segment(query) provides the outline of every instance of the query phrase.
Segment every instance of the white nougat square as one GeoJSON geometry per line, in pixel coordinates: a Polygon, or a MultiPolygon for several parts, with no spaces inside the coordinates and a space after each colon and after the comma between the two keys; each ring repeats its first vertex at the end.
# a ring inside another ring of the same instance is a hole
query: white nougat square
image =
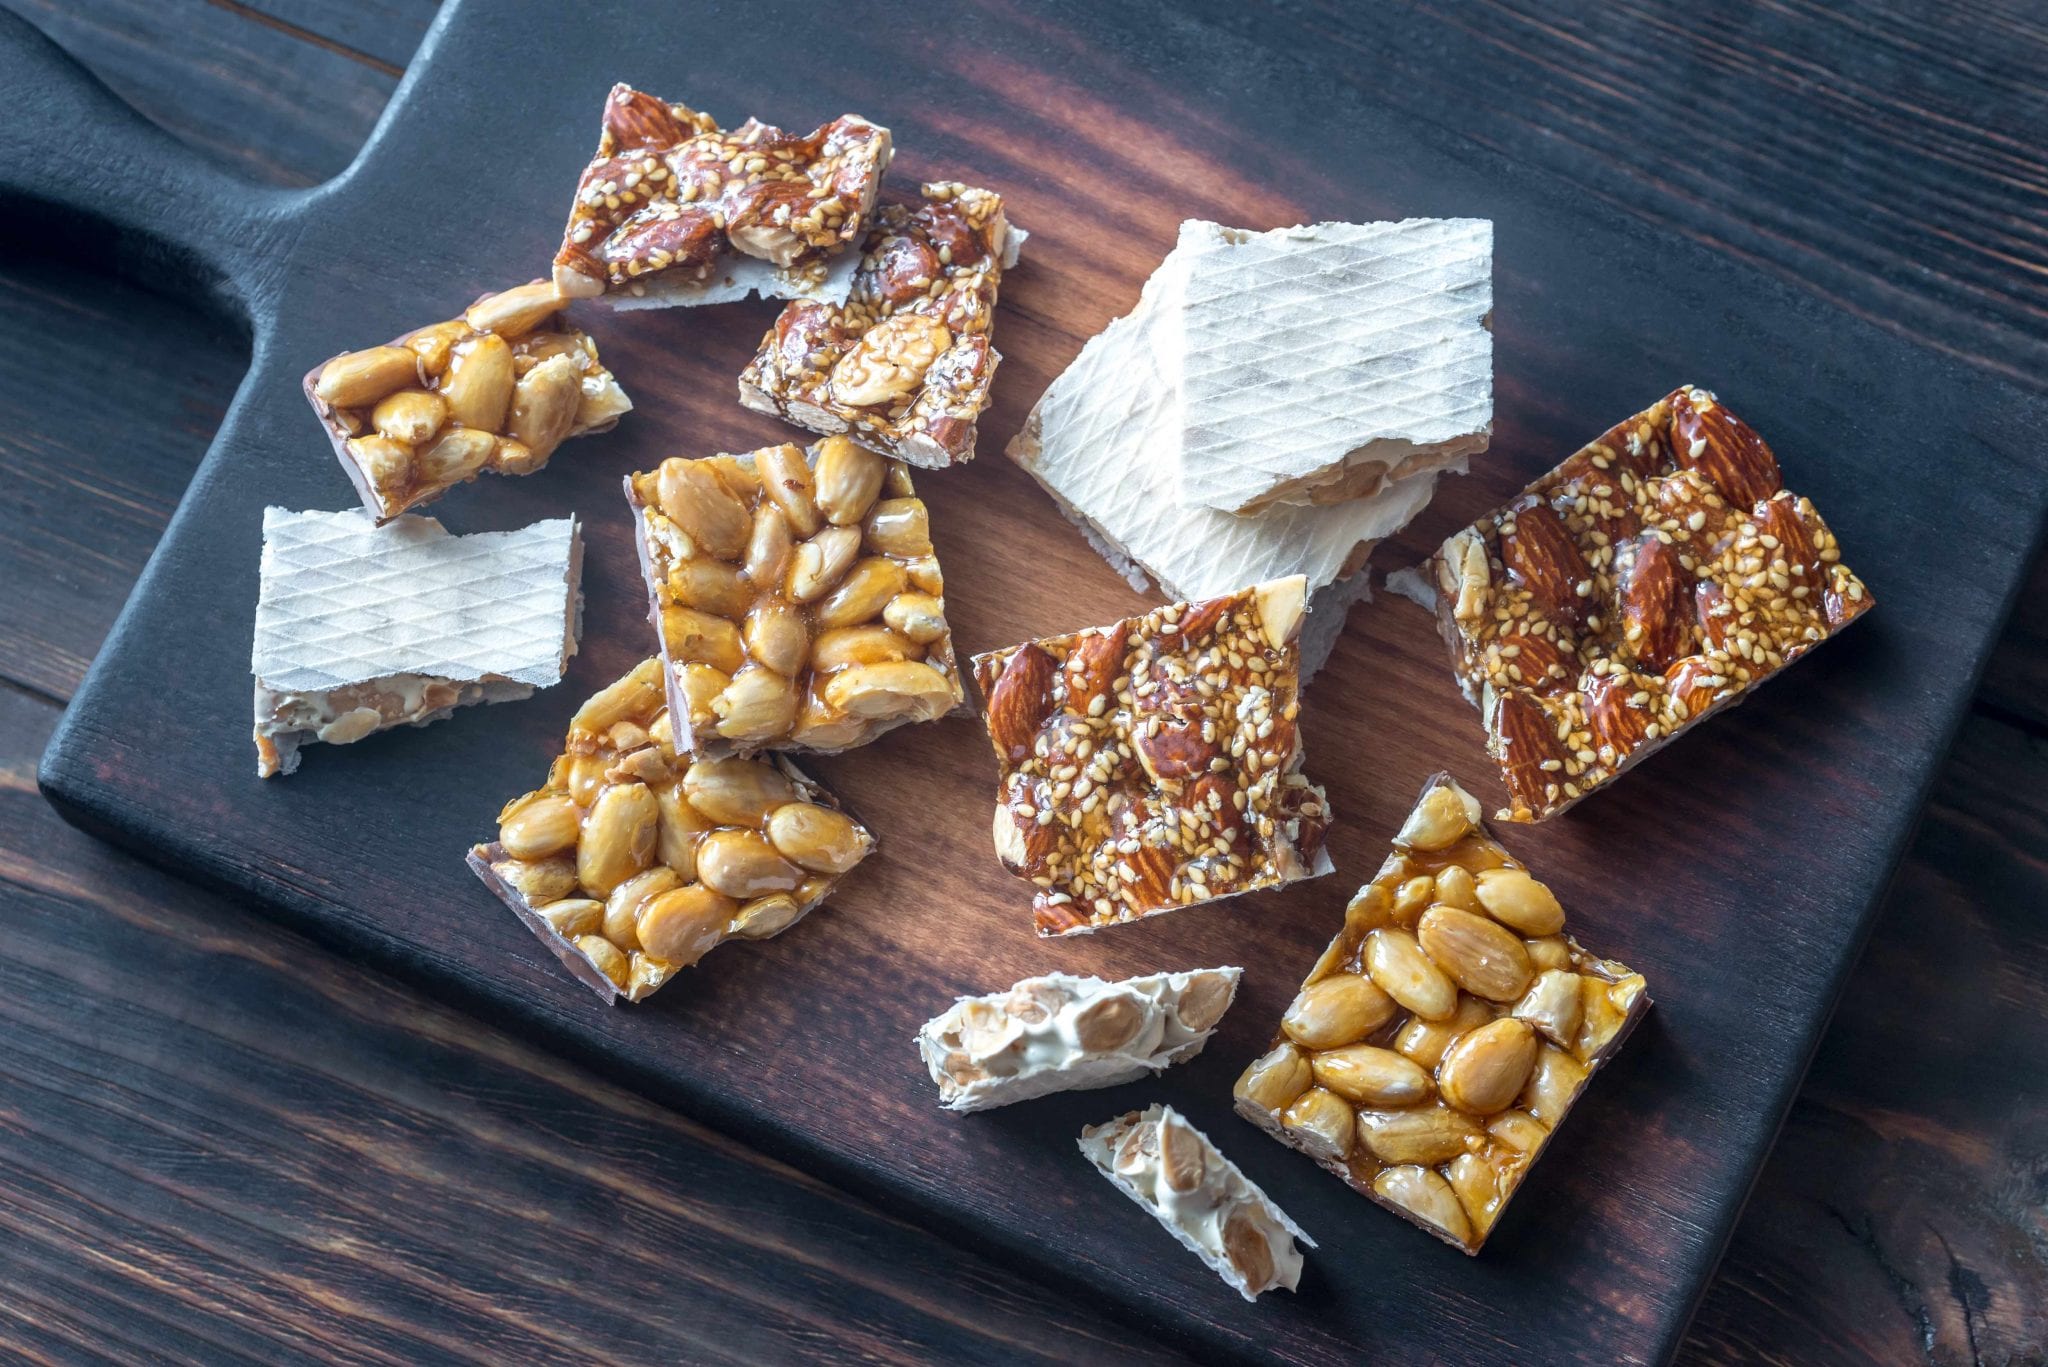
{"type": "Polygon", "coordinates": [[[1324,505],[1370,494],[1384,483],[1486,449],[1492,424],[1492,223],[1476,219],[1409,219],[1396,222],[1323,223],[1256,233],[1201,221],[1186,221],[1161,279],[1163,308],[1179,317],[1179,327],[1161,327],[1162,363],[1180,391],[1179,425],[1172,442],[1175,492],[1181,503],[1243,514],[1275,503],[1324,505]]]}
{"type": "Polygon", "coordinates": [[[259,595],[252,652],[260,772],[266,775],[296,769],[298,746],[313,739],[342,744],[391,726],[436,721],[458,705],[523,697],[559,681],[576,646],[581,560],[580,526],[574,517],[544,521],[516,531],[453,536],[432,518],[408,514],[379,527],[365,510],[298,512],[273,506],[265,510],[259,595]]]}

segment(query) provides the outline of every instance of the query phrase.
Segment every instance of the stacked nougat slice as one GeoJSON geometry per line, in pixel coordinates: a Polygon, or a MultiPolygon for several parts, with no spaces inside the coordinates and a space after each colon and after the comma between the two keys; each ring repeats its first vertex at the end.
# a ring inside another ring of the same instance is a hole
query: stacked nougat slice
{"type": "Polygon", "coordinates": [[[1373,545],[1406,525],[1429,502],[1437,473],[1458,470],[1489,441],[1492,417],[1491,224],[1482,220],[1411,220],[1389,223],[1331,223],[1253,233],[1190,220],[1131,312],[1092,339],[1036,405],[1008,454],[1038,479],[1118,570],[1140,587],[1148,576],[1170,597],[1196,600],[1293,573],[1306,574],[1316,608],[1302,642],[1305,673],[1326,655],[1349,604],[1367,595],[1363,564],[1373,545]]]}

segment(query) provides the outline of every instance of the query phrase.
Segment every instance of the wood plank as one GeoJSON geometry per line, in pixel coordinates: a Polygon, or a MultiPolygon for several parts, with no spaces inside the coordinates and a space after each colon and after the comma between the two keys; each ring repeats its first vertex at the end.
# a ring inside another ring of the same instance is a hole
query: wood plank
{"type": "Polygon", "coordinates": [[[1171,1356],[1125,1326],[656,1106],[108,849],[63,825],[33,791],[33,764],[57,711],[21,693],[0,689],[0,912],[10,931],[0,977],[0,1287],[0,1357],[70,1359],[86,1347],[112,1361],[272,1362],[307,1355],[373,1362],[639,1359],[748,1362],[822,1356],[884,1360],[1165,1361],[1171,1356]]]}
{"type": "MultiPolygon", "coordinates": [[[[1431,1258],[1414,1235],[1228,1117],[1226,1091],[1324,940],[1346,887],[1316,887],[1075,945],[1039,945],[986,843],[987,751],[971,722],[917,728],[816,768],[880,829],[885,848],[828,914],[675,983],[645,1009],[600,1012],[451,861],[506,795],[531,786],[574,700],[646,648],[615,480],[666,453],[778,440],[784,429],[731,407],[731,375],[771,311],[747,308],[593,323],[641,410],[535,479],[486,481],[443,505],[453,527],[506,526],[572,505],[591,518],[588,643],[563,694],[316,757],[290,781],[262,789],[247,773],[241,648],[259,505],[334,506],[341,481],[326,460],[276,461],[311,421],[286,380],[322,354],[420,322],[423,299],[460,299],[552,246],[563,185],[587,153],[589,99],[616,75],[619,50],[658,72],[687,58],[681,33],[648,35],[614,12],[589,7],[496,27],[460,10],[441,50],[463,60],[425,71],[369,165],[282,246],[263,363],[88,688],[45,775],[74,812],[278,905],[332,942],[371,955],[734,1131],[1069,1284],[1096,1279],[1136,1316],[1226,1353],[1280,1340],[1302,1356],[1350,1357],[1361,1342],[1480,1360],[1566,1344],[1603,1356],[1657,1356],[1671,1345],[1792,1090],[1933,762],[1993,631],[1995,600],[2032,539],[2041,486],[2024,400],[1628,222],[1542,195],[1507,167],[1465,165],[1344,93],[1305,109],[1263,56],[1136,13],[970,11],[957,32],[911,40],[884,21],[836,39],[832,55],[739,38],[694,94],[718,110],[748,108],[767,71],[803,94],[791,122],[853,107],[888,116],[904,146],[901,175],[970,169],[1005,189],[1040,236],[1006,296],[993,448],[1086,334],[1124,306],[1185,211],[1215,205],[1252,221],[1463,210],[1500,218],[1500,428],[1483,471],[1453,485],[1403,549],[1412,552],[1687,372],[1717,383],[1766,433],[1833,522],[1885,606],[1870,628],[1629,780],[1631,795],[1514,842],[1577,906],[1588,941],[1650,973],[1661,1004],[1477,1261],[1431,1258]],[[987,988],[1055,963],[1112,973],[1247,960],[1246,998],[1207,1057],[1149,1086],[949,1124],[910,1059],[877,1069],[874,1041],[899,1040],[955,990],[987,988]],[[1078,1126],[1154,1096],[1183,1105],[1327,1242],[1306,1294],[1242,1310],[1072,1156],[1078,1126]],[[535,43],[590,68],[533,88],[518,150],[532,176],[464,179],[508,131],[468,82],[519,67],[535,43]],[[473,234],[456,254],[435,224],[392,216],[373,199],[458,183],[473,234]],[[1922,466],[1928,441],[1953,442],[1969,474],[1910,504],[1882,492],[1922,466]],[[378,217],[383,291],[367,292],[355,213],[378,217]],[[236,651],[192,649],[193,603],[236,651]],[[976,98],[927,94],[930,69],[958,71],[976,98]],[[1971,578],[1938,527],[1973,526],[1971,578]],[[837,1067],[765,1071],[756,1060],[800,1055],[837,1067]],[[1782,386],[1784,350],[1803,358],[1795,393],[1782,386]],[[1073,166],[1048,172],[1045,145],[1068,148],[1073,166]]],[[[1344,822],[1335,849],[1348,884],[1370,867],[1422,774],[1442,764],[1482,773],[1475,724],[1446,681],[1426,620],[1388,602],[1360,612],[1305,725],[1344,822]]],[[[993,459],[925,481],[962,644],[975,649],[1111,616],[1134,601],[1017,470],[993,459]]]]}
{"type": "Polygon", "coordinates": [[[2048,1061],[2048,921],[2048,739],[1980,717],[1965,725],[1915,843],[1729,1251],[1680,1358],[1687,1362],[2023,1362],[2037,1360],[2048,1339],[2048,1229],[2043,1222],[2048,1061]]]}
{"type": "MultiPolygon", "coordinates": [[[[1763,1215],[1759,1213],[1767,1192],[1778,1169],[1783,1164],[1775,1164],[1771,1174],[1765,1175],[1765,1188],[1757,1199],[1757,1207],[1753,1207],[1743,1226],[1744,1233],[1733,1247],[1729,1264],[1729,1276],[1741,1279],[1746,1258],[1752,1255],[1758,1258],[1772,1258],[1772,1241],[1755,1235],[1760,1226],[1765,1230],[1775,1230],[1784,1224],[1784,1218],[1781,1211],[1775,1211],[1767,1225],[1763,1219],[1763,1215]]],[[[1999,680],[2002,670],[2040,670],[2040,663],[2044,657],[2036,652],[2013,652],[2013,650],[2002,650],[1993,660],[1993,665],[1987,677],[1987,695],[1994,695],[1999,692],[1999,680]]],[[[1803,1297],[1811,1292],[1802,1283],[1810,1283],[1810,1274],[1806,1268],[1799,1265],[1795,1258],[1778,1254],[1779,1271],[1785,1275],[1781,1279],[1793,1289],[1786,1294],[1786,1299],[1793,1297],[1803,1297]]],[[[1808,1244],[1802,1244],[1802,1248],[1810,1248],[1815,1255],[1826,1254],[1847,1260],[1861,1260],[1870,1256],[1870,1252],[1852,1240],[1837,1240],[1836,1246],[1830,1246],[1823,1240],[1813,1240],[1808,1244]]],[[[1792,1332],[1801,1332],[1809,1327],[1805,1320],[1794,1314],[1781,1314],[1773,1321],[1780,1328],[1787,1328],[1792,1332]]],[[[2033,688],[2020,686],[2007,689],[2007,706],[2012,699],[2039,701],[2042,696],[2037,686],[2033,688]]],[[[2004,1167],[1997,1164],[1991,1164],[1985,1173],[1973,1175],[1971,1179],[1988,1186],[2000,1182],[2004,1167]]],[[[1807,1353],[1790,1353],[1790,1357],[1799,1361],[1809,1361],[1819,1352],[1819,1345],[1830,1340],[1823,1333],[1815,1329],[1810,1340],[1816,1347],[1807,1353]]],[[[1886,926],[1896,920],[1896,916],[1888,916],[1878,932],[1878,936],[1870,953],[1871,959],[1878,959],[1884,952],[1884,939],[1886,939],[1886,926]]],[[[1890,1199],[1893,1193],[1902,1189],[1911,1189],[1911,1182],[1902,1178],[1884,1191],[1875,1194],[1873,1199],[1890,1199]]],[[[1888,1078],[1870,1078],[1870,1085],[1875,1095],[1884,1096],[1892,1084],[1888,1078]]],[[[1671,90],[1671,86],[1656,86],[1645,86],[1645,97],[1650,98],[1662,98],[1667,90],[1671,90]]],[[[1790,1133],[1795,1133],[1804,1113],[1803,1109],[1794,1113],[1788,1133],[1788,1144],[1790,1144],[1790,1133]]],[[[1740,1340],[1746,1344],[1763,1344],[1770,1341],[1760,1333],[1740,1340]]],[[[1956,971],[1956,981],[1974,980],[1974,974],[1959,967],[1956,971]]],[[[1815,1164],[1815,1173],[1811,1176],[1817,1180],[1829,1175],[1824,1164],[1815,1164]]],[[[1702,1314],[1702,1324],[1706,1324],[1714,1309],[1714,1303],[1710,1302],[1702,1314]]],[[[1991,881],[1995,881],[1996,873],[1978,873],[1978,869],[1972,865],[1972,873],[1991,881]]],[[[1928,1068],[1939,1068],[1942,1064],[1942,1060],[1930,1060],[1924,1065],[1928,1068]]],[[[1895,1346],[1903,1351],[1912,1345],[1904,1338],[1895,1346]]],[[[1852,59],[1860,54],[1860,49],[1850,49],[1844,54],[1852,59]]],[[[1786,98],[1797,98],[1801,94],[1796,89],[1786,93],[1786,98]]],[[[2025,1265],[2025,1256],[2021,1254],[2013,1254],[2021,1266],[2025,1265]]],[[[1827,1066],[1827,1055],[1823,1055],[1822,1070],[1827,1066]]],[[[1970,1267],[1971,1273],[1980,1273],[1979,1267],[1970,1267]]],[[[1907,281],[1918,279],[1917,275],[1908,275],[1907,281]]],[[[2028,678],[2028,674],[2017,674],[2017,678],[2028,678]]],[[[1912,873],[1906,873],[1904,881],[1909,881],[1912,873]]],[[[1998,1285],[1996,1276],[1992,1276],[1993,1285],[1998,1285]]],[[[2025,614],[2025,599],[2020,611],[2025,614]]],[[[2025,1347],[2025,1340],[2019,1340],[2021,1347],[2025,1347]]],[[[1907,135],[1907,141],[1913,141],[1912,135],[1907,135]]],[[[1784,1308],[1784,1303],[1780,1302],[1780,1313],[1784,1308]]],[[[2033,602],[2037,604],[2040,599],[2037,595],[2033,602]]],[[[123,391],[123,398],[127,398],[127,391],[123,391]]],[[[46,512],[56,512],[54,507],[46,512]]],[[[17,653],[13,658],[20,658],[17,653]]],[[[1780,1353],[1785,1353],[1781,1346],[1780,1353]]],[[[1845,1004],[1844,1010],[1850,1007],[1845,1004]]],[[[0,1314],[4,1314],[4,1310],[0,1310],[0,1314]]]]}
{"type": "Polygon", "coordinates": [[[0,308],[11,324],[0,331],[0,484],[10,491],[4,536],[0,534],[0,584],[37,584],[37,592],[0,594],[0,679],[57,699],[69,699],[191,477],[246,365],[246,345],[230,329],[156,295],[79,266],[17,254],[0,269],[0,308]]]}
{"type": "Polygon", "coordinates": [[[2018,596],[1998,649],[1988,664],[1978,695],[1979,704],[2020,726],[2037,731],[2048,728],[2048,553],[2037,557],[2033,570],[2018,596]]]}
{"type": "MultiPolygon", "coordinates": [[[[395,86],[403,63],[352,55],[337,45],[324,46],[249,16],[240,5],[216,5],[194,0],[97,0],[89,6],[54,0],[7,0],[9,6],[77,55],[111,88],[151,119],[219,162],[261,183],[297,187],[322,181],[347,167],[395,86]]],[[[393,52],[420,23],[416,16],[390,30],[393,52]]],[[[396,0],[389,0],[394,16],[415,13],[396,0]]]]}
{"type": "Polygon", "coordinates": [[[210,0],[215,4],[228,5],[250,16],[312,42],[343,48],[380,72],[396,75],[408,64],[439,8],[438,0],[356,0],[343,6],[308,0],[210,0]]]}
{"type": "Polygon", "coordinates": [[[1300,71],[1308,54],[1321,54],[1317,74],[1512,163],[1539,165],[1590,197],[1771,271],[1786,282],[1875,323],[2037,388],[2048,369],[2048,233],[2037,207],[2048,190],[2048,111],[2038,74],[2048,63],[2048,17],[2027,4],[1835,6],[1819,0],[1715,0],[1675,7],[1646,0],[1560,6],[1539,0],[1425,0],[1392,23],[1376,6],[1205,1],[1180,13],[1272,54],[1277,71],[1300,71]]]}

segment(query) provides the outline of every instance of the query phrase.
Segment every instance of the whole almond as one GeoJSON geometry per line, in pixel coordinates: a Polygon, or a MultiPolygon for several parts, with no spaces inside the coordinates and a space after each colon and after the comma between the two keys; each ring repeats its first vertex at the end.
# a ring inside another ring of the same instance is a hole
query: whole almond
{"type": "Polygon", "coordinates": [[[1617,764],[1643,743],[1653,716],[1646,702],[1639,706],[1631,700],[1639,690],[1634,676],[1626,674],[1606,674],[1593,679],[1583,692],[1588,726],[1596,746],[1610,752],[1602,755],[1604,761],[1617,764]]]}
{"type": "Polygon", "coordinates": [[[1512,578],[1521,582],[1551,619],[1569,626],[1575,632],[1583,630],[1590,614],[1592,599],[1581,587],[1591,583],[1592,571],[1557,513],[1541,499],[1530,496],[1511,506],[1510,511],[1501,518],[1500,547],[1502,560],[1512,578]]]}
{"type": "Polygon", "coordinates": [[[1012,654],[988,696],[987,722],[991,740],[999,757],[1008,765],[1019,765],[1031,756],[1040,726],[1052,709],[1052,685],[1057,666],[1051,655],[1035,644],[1026,644],[1012,654]]]}
{"type": "Polygon", "coordinates": [[[1678,564],[1678,551],[1655,536],[1645,536],[1623,549],[1619,591],[1625,646],[1647,671],[1661,672],[1692,649],[1691,631],[1694,615],[1684,598],[1692,577],[1678,564]]]}
{"type": "Polygon", "coordinates": [[[1521,939],[1485,916],[1439,905],[1424,913],[1417,925],[1416,938],[1427,957],[1467,991],[1491,1001],[1511,1002],[1523,995],[1534,975],[1532,963],[1521,939]]]}
{"type": "Polygon", "coordinates": [[[1678,464],[1706,478],[1733,506],[1748,509],[1782,489],[1782,474],[1768,445],[1749,425],[1720,404],[1711,393],[1694,387],[1680,390],[1671,400],[1672,447],[1678,464]]]}
{"type": "Polygon", "coordinates": [[[1563,756],[1550,715],[1536,698],[1518,690],[1497,693],[1489,723],[1495,756],[1501,767],[1503,780],[1515,802],[1517,820],[1544,812],[1554,804],[1548,790],[1560,781],[1563,756]]]}
{"type": "Polygon", "coordinates": [[[1128,625],[1120,623],[1113,626],[1083,633],[1077,637],[1064,667],[1066,690],[1064,709],[1078,716],[1095,716],[1107,709],[1112,686],[1123,671],[1128,625]]]}
{"type": "Polygon", "coordinates": [[[1432,1089],[1428,1075],[1413,1062],[1395,1051],[1361,1043],[1314,1053],[1309,1061],[1318,1084],[1357,1103],[1388,1107],[1412,1105],[1427,1098],[1432,1089]]]}
{"type": "Polygon", "coordinates": [[[1534,1028],[1527,1021],[1507,1016],[1475,1029],[1450,1045],[1437,1071],[1438,1085],[1446,1103],[1470,1114],[1486,1115],[1508,1108],[1519,1095],[1536,1060],[1539,1042],[1534,1028]]]}

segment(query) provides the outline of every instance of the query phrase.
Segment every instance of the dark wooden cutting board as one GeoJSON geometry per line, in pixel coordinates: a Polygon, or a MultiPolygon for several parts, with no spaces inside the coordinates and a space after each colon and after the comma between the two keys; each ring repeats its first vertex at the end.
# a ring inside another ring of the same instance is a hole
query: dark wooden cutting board
{"type": "Polygon", "coordinates": [[[1512,166],[1436,143],[1354,97],[1317,62],[1233,45],[1170,9],[967,5],[929,27],[894,9],[706,5],[653,19],[642,7],[450,5],[355,168],[311,193],[253,192],[195,160],[1,15],[0,67],[17,115],[0,129],[0,201],[25,223],[103,248],[111,266],[225,300],[253,330],[254,365],[213,449],[43,763],[43,788],[70,818],[600,1067],[687,1111],[1205,1352],[1323,1360],[1656,1361],[1673,1347],[1795,1088],[2038,534],[2048,485],[2042,405],[1512,166]],[[578,308],[639,407],[613,434],[569,444],[540,476],[480,481],[429,509],[456,532],[508,528],[574,508],[588,523],[587,630],[569,682],[543,696],[341,749],[315,748],[290,780],[255,779],[246,673],[263,505],[339,509],[354,501],[295,381],[316,360],[448,316],[479,292],[543,274],[608,86],[620,78],[713,111],[805,127],[850,108],[897,131],[896,184],[953,176],[998,188],[1035,238],[1005,288],[996,341],[1006,358],[978,464],[922,479],[963,651],[1108,620],[1139,603],[999,450],[1035,397],[1089,336],[1125,309],[1188,215],[1262,227],[1315,219],[1477,214],[1497,221],[1495,447],[1377,562],[1396,566],[1680,379],[1713,385],[1775,444],[1793,487],[1814,497],[1881,604],[1869,623],[1557,823],[1505,837],[1565,898],[1582,941],[1645,972],[1659,1005],[1559,1136],[1479,1259],[1468,1260],[1389,1217],[1231,1116],[1228,1095],[1428,771],[1445,766],[1491,797],[1499,792],[1425,614],[1397,600],[1364,605],[1307,701],[1310,772],[1328,785],[1338,814],[1333,878],[1067,943],[1033,938],[1025,895],[987,848],[994,762],[971,719],[911,728],[813,768],[879,831],[884,847],[829,907],[777,941],[725,948],[638,1009],[602,1008],[466,872],[460,858],[506,798],[538,782],[575,703],[650,649],[618,476],[669,454],[752,448],[789,432],[733,402],[734,376],[775,311],[771,303],[620,316],[578,308]],[[1113,975],[1225,961],[1247,966],[1241,1001],[1204,1057],[1155,1081],[961,1118],[940,1113],[908,1039],[949,998],[1053,967],[1113,975]],[[1078,1159],[1077,1129],[1156,1098],[1183,1108],[1319,1240],[1300,1294],[1242,1304],[1078,1159]]]}

